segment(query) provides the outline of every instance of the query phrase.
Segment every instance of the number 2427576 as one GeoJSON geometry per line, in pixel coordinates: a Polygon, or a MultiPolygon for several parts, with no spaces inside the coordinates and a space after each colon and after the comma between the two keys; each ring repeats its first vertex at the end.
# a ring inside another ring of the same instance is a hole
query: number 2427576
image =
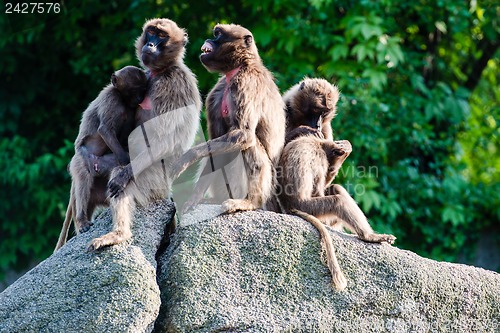
{"type": "Polygon", "coordinates": [[[16,13],[17,14],[33,14],[56,13],[60,13],[61,9],[60,3],[36,3],[30,2],[32,3],[15,3],[17,4],[9,3],[5,3],[5,13],[8,14],[16,13]]]}

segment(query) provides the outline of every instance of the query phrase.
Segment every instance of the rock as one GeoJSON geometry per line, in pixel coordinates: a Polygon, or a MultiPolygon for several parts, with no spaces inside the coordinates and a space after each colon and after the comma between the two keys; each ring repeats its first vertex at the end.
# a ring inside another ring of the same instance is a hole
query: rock
{"type": "Polygon", "coordinates": [[[331,231],[340,265],[348,280],[347,289],[339,293],[331,287],[329,271],[320,258],[321,249],[318,231],[298,217],[259,211],[247,212],[221,216],[206,220],[205,216],[212,216],[218,212],[219,207],[203,206],[198,213],[184,217],[167,250],[161,257],[158,281],[162,292],[162,306],[154,332],[385,332],[498,332],[500,327],[500,274],[464,265],[433,261],[386,244],[368,244],[348,235],[331,231]]]}
{"type": "Polygon", "coordinates": [[[96,332],[151,332],[160,307],[160,293],[156,280],[156,265],[155,256],[166,225],[171,220],[176,208],[168,201],[152,203],[147,208],[138,210],[135,215],[133,230],[133,240],[119,245],[107,248],[97,253],[86,253],[86,247],[91,239],[107,233],[111,228],[111,216],[108,208],[96,220],[93,227],[87,232],[73,238],[58,251],[23,276],[0,294],[0,332],[63,332],[67,333],[96,332]]]}

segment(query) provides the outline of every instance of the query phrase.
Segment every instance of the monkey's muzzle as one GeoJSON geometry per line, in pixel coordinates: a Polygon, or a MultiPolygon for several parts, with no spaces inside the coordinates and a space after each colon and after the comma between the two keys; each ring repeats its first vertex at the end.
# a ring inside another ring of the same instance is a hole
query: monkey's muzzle
{"type": "Polygon", "coordinates": [[[205,41],[201,48],[202,54],[208,54],[212,52],[213,51],[213,47],[211,43],[207,40],[208,41],[205,41]]]}

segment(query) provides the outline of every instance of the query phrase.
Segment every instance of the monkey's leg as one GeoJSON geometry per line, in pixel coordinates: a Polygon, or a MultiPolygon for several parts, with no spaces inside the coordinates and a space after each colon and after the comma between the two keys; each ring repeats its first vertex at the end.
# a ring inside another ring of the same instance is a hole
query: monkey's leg
{"type": "Polygon", "coordinates": [[[104,177],[109,177],[109,176],[114,168],[120,165],[118,162],[118,160],[114,154],[110,153],[111,154],[106,154],[102,156],[94,156],[93,159],[94,170],[99,176],[104,177]]]}
{"type": "Polygon", "coordinates": [[[93,184],[93,176],[88,171],[86,167],[85,162],[80,154],[76,154],[70,162],[70,173],[71,173],[74,185],[74,190],[75,210],[73,211],[75,223],[75,228],[78,234],[79,233],[87,231],[91,225],[88,214],[88,209],[91,193],[91,188],[93,184]]]}
{"type": "MultiPolygon", "coordinates": [[[[112,231],[98,238],[93,239],[88,246],[88,251],[95,251],[104,247],[121,243],[122,242],[131,238],[132,234],[130,229],[132,216],[135,206],[134,194],[137,194],[139,190],[135,182],[131,182],[119,196],[110,198],[110,204],[113,221],[112,231]]],[[[111,178],[121,171],[121,168],[116,168],[112,173],[111,178]]]]}
{"type": "Polygon", "coordinates": [[[330,195],[323,197],[315,197],[304,200],[297,200],[296,204],[299,209],[319,218],[325,217],[331,219],[336,216],[344,222],[346,227],[357,235],[361,239],[367,242],[377,242],[375,243],[386,242],[393,245],[395,238],[393,235],[383,234],[378,234],[374,233],[365,216],[354,200],[342,186],[335,184],[329,188],[330,195]]]}
{"type": "Polygon", "coordinates": [[[271,196],[273,187],[273,177],[272,164],[267,155],[264,149],[259,143],[242,152],[248,180],[248,199],[229,199],[223,202],[222,207],[225,213],[229,213],[248,210],[254,210],[262,207],[264,203],[268,201],[271,196]]]}
{"type": "Polygon", "coordinates": [[[111,198],[110,206],[111,208],[113,219],[113,224],[112,231],[98,238],[93,239],[88,246],[88,251],[95,251],[107,246],[115,245],[123,242],[131,238],[132,234],[130,228],[132,216],[134,209],[134,203],[133,196],[129,193],[128,189],[134,185],[130,184],[125,190],[123,194],[116,198],[111,198]]]}

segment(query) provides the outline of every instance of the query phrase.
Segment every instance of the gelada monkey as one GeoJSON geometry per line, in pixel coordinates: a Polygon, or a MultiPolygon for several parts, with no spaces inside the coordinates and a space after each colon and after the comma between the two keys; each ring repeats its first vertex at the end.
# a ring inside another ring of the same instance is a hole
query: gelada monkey
{"type": "Polygon", "coordinates": [[[136,115],[136,128],[129,137],[129,151],[131,162],[124,167],[118,167],[113,170],[108,185],[113,222],[112,231],[91,241],[87,250],[92,251],[123,242],[132,236],[130,228],[132,217],[136,204],[145,205],[149,202],[170,196],[172,182],[169,171],[173,162],[192,145],[198,128],[201,100],[195,76],[183,61],[185,46],[188,40],[187,33],[173,21],[165,18],[148,20],[144,25],[142,33],[136,40],[136,54],[142,65],[150,71],[150,79],[146,97],[136,115]]]}
{"type": "Polygon", "coordinates": [[[368,242],[385,242],[392,244],[396,238],[391,235],[374,233],[365,216],[354,200],[342,186],[330,183],[338,173],[341,166],[352,150],[351,144],[347,140],[333,141],[329,122],[335,115],[339,94],[336,87],[321,79],[306,79],[286,92],[288,118],[290,126],[286,136],[291,139],[283,149],[279,165],[278,179],[280,184],[279,201],[284,211],[293,213],[302,217],[317,227],[326,245],[328,265],[332,274],[333,283],[337,289],[342,290],[346,285],[346,280],[339,267],[334,252],[330,237],[324,223],[339,228],[345,227],[356,234],[361,239],[368,242]]]}
{"type": "Polygon", "coordinates": [[[270,71],[264,66],[260,57],[251,32],[242,26],[231,24],[217,24],[213,30],[214,38],[206,40],[202,46],[201,63],[211,72],[218,72],[222,75],[206,99],[207,120],[210,139],[207,143],[196,146],[186,152],[174,166],[173,172],[174,178],[195,162],[204,157],[237,152],[241,152],[245,167],[245,174],[248,191],[246,198],[225,200],[222,204],[224,212],[229,213],[244,210],[251,210],[263,207],[270,198],[276,186],[275,175],[275,167],[284,144],[285,124],[284,103],[270,71]]]}
{"type": "Polygon", "coordinates": [[[70,198],[64,223],[55,250],[59,249],[66,241],[71,219],[75,221],[75,228],[78,233],[86,231],[91,225],[90,219],[97,205],[107,205],[106,194],[106,186],[111,171],[114,167],[127,164],[129,160],[127,150],[127,139],[134,127],[136,110],[140,102],[144,99],[147,87],[147,77],[142,69],[132,66],[127,66],[113,73],[111,77],[111,84],[107,85],[83,113],[78,136],[75,142],[75,154],[70,162],[69,169],[72,179],[70,198]]]}

